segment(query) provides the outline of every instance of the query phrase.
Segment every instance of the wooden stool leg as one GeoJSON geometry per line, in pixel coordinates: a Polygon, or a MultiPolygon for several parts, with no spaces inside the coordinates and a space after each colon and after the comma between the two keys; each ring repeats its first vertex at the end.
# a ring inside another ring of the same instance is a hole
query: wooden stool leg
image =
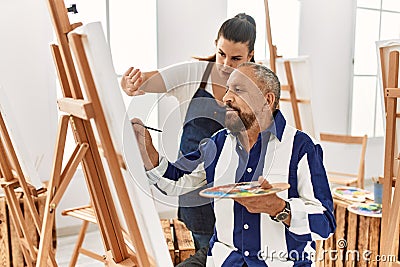
{"type": "Polygon", "coordinates": [[[85,236],[89,223],[88,221],[83,221],[82,226],[79,233],[78,237],[71,259],[69,266],[71,267],[75,266],[79,255],[80,250],[82,246],[85,236]]]}

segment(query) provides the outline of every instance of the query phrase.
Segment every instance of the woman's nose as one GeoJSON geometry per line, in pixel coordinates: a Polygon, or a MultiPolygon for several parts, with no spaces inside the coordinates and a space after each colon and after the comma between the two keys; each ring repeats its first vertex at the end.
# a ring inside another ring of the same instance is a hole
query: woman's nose
{"type": "Polygon", "coordinates": [[[232,67],[232,61],[229,59],[227,58],[229,57],[225,58],[224,62],[224,66],[228,67],[232,67]]]}

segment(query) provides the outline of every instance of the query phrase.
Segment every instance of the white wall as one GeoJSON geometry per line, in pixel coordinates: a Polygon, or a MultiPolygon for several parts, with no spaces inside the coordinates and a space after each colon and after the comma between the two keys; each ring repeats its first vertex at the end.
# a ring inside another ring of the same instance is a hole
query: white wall
{"type": "MultiPolygon", "coordinates": [[[[350,92],[352,69],[354,15],[356,0],[300,0],[301,6],[299,37],[299,55],[309,55],[311,63],[312,89],[312,105],[316,131],[343,134],[348,134],[349,118],[351,98],[350,92]]],[[[383,138],[373,138],[368,141],[366,160],[366,179],[383,174],[383,138]]],[[[353,154],[342,154],[338,151],[336,159],[338,164],[350,165],[354,158],[353,154]]]]}
{"type": "Polygon", "coordinates": [[[348,124],[350,78],[352,73],[353,23],[352,17],[354,12],[353,5],[356,2],[352,0],[338,0],[334,1],[326,0],[301,0],[301,6],[299,42],[299,55],[310,55],[313,91],[313,98],[318,100],[313,102],[313,107],[315,119],[318,128],[331,132],[346,133],[348,124]]]}
{"type": "Polygon", "coordinates": [[[215,47],[214,42],[217,36],[218,30],[222,22],[226,20],[227,6],[227,0],[221,0],[217,1],[211,0],[205,0],[200,2],[195,0],[157,0],[157,5],[158,53],[158,67],[164,67],[168,65],[186,60],[190,60],[192,56],[207,56],[211,54],[215,51],[215,47]]]}

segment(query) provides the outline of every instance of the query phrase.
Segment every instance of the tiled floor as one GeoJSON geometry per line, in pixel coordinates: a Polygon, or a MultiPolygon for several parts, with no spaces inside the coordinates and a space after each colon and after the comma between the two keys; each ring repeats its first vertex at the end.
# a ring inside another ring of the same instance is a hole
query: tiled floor
{"type": "MultiPolygon", "coordinates": [[[[69,266],[70,259],[74,248],[76,243],[77,235],[73,235],[71,236],[62,236],[57,238],[57,246],[56,259],[59,267],[65,267],[69,266]]],[[[103,244],[102,243],[100,233],[96,230],[92,230],[89,232],[87,232],[83,246],[85,248],[102,255],[104,254],[103,244]]],[[[84,255],[80,254],[76,266],[94,267],[101,266],[105,266],[100,262],[95,260],[84,255]]]]}

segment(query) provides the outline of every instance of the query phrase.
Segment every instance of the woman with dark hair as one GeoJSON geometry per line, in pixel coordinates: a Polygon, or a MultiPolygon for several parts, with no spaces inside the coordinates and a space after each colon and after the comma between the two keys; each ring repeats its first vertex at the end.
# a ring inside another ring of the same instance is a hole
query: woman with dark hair
{"type": "MultiPolygon", "coordinates": [[[[254,51],[254,47],[256,36],[256,30],[255,32],[256,25],[255,20],[250,16],[244,13],[240,13],[234,17],[225,21],[221,26],[218,32],[217,37],[215,41],[215,45],[217,46],[218,41],[221,36],[225,39],[235,43],[248,43],[248,48],[250,52],[254,51]],[[243,21],[246,20],[246,22],[243,21]]],[[[205,61],[216,62],[217,60],[217,52],[215,54],[205,58],[199,57],[193,57],[196,59],[205,61]]],[[[254,63],[254,52],[250,61],[254,63]]]]}
{"type": "MultiPolygon", "coordinates": [[[[159,70],[148,72],[143,72],[132,67],[128,69],[122,78],[121,85],[126,94],[132,96],[144,94],[145,92],[162,93],[176,97],[179,102],[183,128],[180,144],[180,154],[183,155],[196,150],[203,139],[208,138],[224,127],[225,109],[222,103],[222,99],[226,91],[226,83],[230,74],[239,64],[250,61],[254,62],[254,47],[256,36],[256,24],[252,17],[244,13],[240,13],[234,17],[225,21],[220,28],[215,41],[216,51],[214,55],[205,58],[195,57],[198,61],[181,63],[159,70]]],[[[190,192],[190,189],[174,184],[165,184],[164,188],[174,186],[174,194],[179,196],[179,203],[178,216],[192,232],[197,250],[208,245],[209,240],[213,234],[215,219],[213,211],[209,200],[200,197],[198,193],[201,189],[190,192]]],[[[198,177],[198,184],[206,185],[205,172],[206,166],[202,166],[198,171],[191,174],[198,177]]],[[[159,189],[163,190],[163,185],[157,184],[159,189]]]]}

